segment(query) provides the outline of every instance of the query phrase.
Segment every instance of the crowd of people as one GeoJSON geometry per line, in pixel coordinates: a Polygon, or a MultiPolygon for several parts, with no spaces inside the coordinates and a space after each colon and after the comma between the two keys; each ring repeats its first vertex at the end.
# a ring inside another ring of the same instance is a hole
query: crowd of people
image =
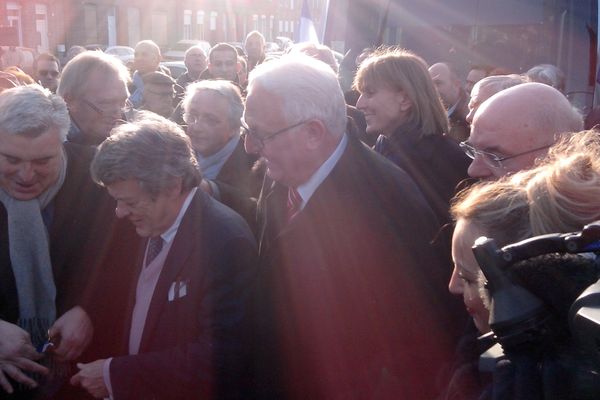
{"type": "MultiPolygon", "coordinates": [[[[51,53],[38,56],[31,79],[16,68],[3,71],[0,80],[0,399],[445,399],[452,400],[533,398],[522,395],[518,368],[487,373],[477,368],[481,349],[477,337],[493,331],[486,278],[471,249],[480,236],[492,237],[500,247],[541,234],[575,232],[600,218],[600,137],[597,130],[584,130],[584,119],[562,93],[564,77],[554,65],[537,65],[524,75],[498,73],[490,66],[473,66],[464,83],[448,62],[428,64],[414,52],[396,48],[366,49],[356,61],[352,86],[343,91],[335,58],[328,46],[298,44],[276,59],[265,54],[265,38],[256,30],[248,35],[241,49],[219,42],[206,54],[201,47],[192,47],[184,54],[187,71],[176,79],[161,64],[160,48],[149,39],[137,43],[132,72],[116,58],[97,51],[80,51],[63,66],[51,53]]],[[[575,286],[568,283],[573,272],[553,262],[534,270],[517,266],[511,269],[566,327],[565,308],[600,275],[595,262],[587,262],[579,271],[575,286]]]]}

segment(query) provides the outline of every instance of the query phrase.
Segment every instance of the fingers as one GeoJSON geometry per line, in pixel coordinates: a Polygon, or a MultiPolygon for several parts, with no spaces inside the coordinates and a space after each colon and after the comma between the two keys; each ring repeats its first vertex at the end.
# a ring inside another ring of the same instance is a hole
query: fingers
{"type": "Polygon", "coordinates": [[[49,373],[49,369],[48,368],[33,361],[25,358],[19,358],[14,361],[14,364],[22,370],[24,370],[45,375],[49,373]]]}
{"type": "Polygon", "coordinates": [[[2,362],[0,365],[0,370],[2,371],[11,378],[15,381],[26,385],[32,388],[37,387],[37,383],[32,379],[23,373],[19,368],[14,365],[10,363],[2,362]]]}
{"type": "Polygon", "coordinates": [[[0,387],[6,392],[10,394],[13,393],[13,389],[11,384],[10,384],[8,380],[0,368],[0,387]]]}
{"type": "Polygon", "coordinates": [[[43,354],[39,353],[34,347],[33,345],[29,344],[23,344],[19,353],[24,357],[33,360],[37,360],[42,358],[43,354]]]}
{"type": "Polygon", "coordinates": [[[58,346],[56,346],[53,350],[54,355],[61,361],[69,360],[73,360],[81,355],[85,346],[79,341],[72,338],[62,338],[58,346]]]}
{"type": "Polygon", "coordinates": [[[76,386],[81,386],[81,379],[80,372],[78,372],[78,373],[71,377],[70,382],[71,385],[76,386]]]}

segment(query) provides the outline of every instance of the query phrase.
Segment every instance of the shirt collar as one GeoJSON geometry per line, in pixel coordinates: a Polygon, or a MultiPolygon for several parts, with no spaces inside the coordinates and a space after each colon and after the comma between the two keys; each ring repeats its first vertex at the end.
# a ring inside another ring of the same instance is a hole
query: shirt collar
{"type": "Polygon", "coordinates": [[[174,238],[177,232],[181,222],[191,202],[191,201],[197,190],[195,186],[189,193],[186,198],[183,204],[175,221],[165,232],[160,235],[165,242],[166,243],[170,243],[174,238]]]}
{"type": "Polygon", "coordinates": [[[341,157],[347,145],[348,139],[346,134],[344,134],[337,147],[330,156],[306,182],[296,188],[302,199],[301,209],[303,209],[314,193],[320,185],[331,172],[341,157]]]}

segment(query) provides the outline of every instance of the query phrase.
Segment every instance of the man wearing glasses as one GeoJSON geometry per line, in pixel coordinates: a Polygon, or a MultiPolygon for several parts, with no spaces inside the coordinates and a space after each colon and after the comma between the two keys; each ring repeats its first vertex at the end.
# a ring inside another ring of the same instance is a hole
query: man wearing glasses
{"type": "Polygon", "coordinates": [[[41,53],[36,59],[34,66],[34,74],[38,82],[44,87],[48,89],[53,93],[56,93],[57,88],[60,76],[60,64],[58,59],[53,55],[49,53],[41,53]]]}
{"type": "Polygon", "coordinates": [[[71,124],[67,138],[68,141],[86,145],[98,145],[108,136],[111,130],[119,121],[123,121],[128,110],[127,101],[129,95],[127,85],[129,78],[129,73],[125,66],[117,59],[105,53],[88,51],[77,56],[65,66],[57,91],[67,104],[71,120],[71,124]]]}
{"type": "Polygon", "coordinates": [[[547,154],[547,150],[556,140],[558,135],[581,131],[583,127],[582,115],[574,109],[564,95],[550,86],[538,83],[525,83],[499,92],[483,103],[475,114],[469,139],[460,145],[472,161],[467,172],[472,178],[495,180],[505,175],[532,167],[536,159],[542,158],[547,154]]]}
{"type": "Polygon", "coordinates": [[[250,76],[244,121],[246,127],[245,150],[263,157],[268,170],[258,202],[259,286],[256,295],[255,361],[258,398],[344,399],[349,398],[391,398],[418,399],[435,397],[433,381],[450,347],[441,322],[438,298],[431,291],[429,277],[437,266],[429,241],[437,224],[433,213],[408,175],[365,146],[353,135],[346,132],[346,104],[336,76],[328,65],[304,55],[289,55],[256,67],[250,76]]]}
{"type": "Polygon", "coordinates": [[[182,105],[184,112],[183,116],[186,126],[186,132],[190,139],[203,175],[201,188],[243,216],[253,227],[255,222],[255,204],[248,198],[257,196],[263,179],[251,170],[257,158],[244,152],[244,141],[240,134],[241,122],[244,106],[239,88],[231,82],[222,80],[204,80],[189,85],[182,105]]]}
{"type": "Polygon", "coordinates": [[[241,69],[241,65],[238,61],[238,55],[236,49],[232,45],[225,43],[219,43],[210,49],[208,68],[200,75],[199,80],[210,79],[219,79],[228,80],[235,83],[239,83],[238,73],[241,69]]]}

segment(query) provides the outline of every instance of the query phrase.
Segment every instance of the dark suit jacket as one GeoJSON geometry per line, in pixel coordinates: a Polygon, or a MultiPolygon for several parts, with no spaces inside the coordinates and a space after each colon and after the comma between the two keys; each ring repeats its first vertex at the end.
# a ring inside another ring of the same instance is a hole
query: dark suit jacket
{"type": "Polygon", "coordinates": [[[327,399],[371,398],[412,399],[433,398],[435,377],[439,368],[449,355],[451,348],[444,335],[443,308],[430,286],[429,277],[440,265],[432,255],[428,241],[436,228],[435,217],[415,185],[405,173],[350,136],[347,148],[330,174],[318,188],[305,207],[288,225],[284,223],[287,188],[266,180],[258,205],[260,237],[260,269],[259,288],[256,296],[257,334],[256,380],[260,398],[327,399]]]}
{"type": "MultiPolygon", "coordinates": [[[[244,361],[242,339],[246,333],[242,324],[245,309],[246,293],[252,285],[257,257],[255,241],[243,219],[225,206],[198,189],[184,216],[166,260],[151,301],[141,341],[138,355],[126,355],[113,358],[110,369],[112,387],[116,399],[163,399],[236,398],[243,389],[240,382],[244,361]],[[187,284],[187,294],[172,301],[167,300],[171,285],[178,282],[187,284]]],[[[130,315],[138,279],[134,279],[129,310],[130,315]]],[[[126,324],[130,325],[131,314],[126,324]]]]}

